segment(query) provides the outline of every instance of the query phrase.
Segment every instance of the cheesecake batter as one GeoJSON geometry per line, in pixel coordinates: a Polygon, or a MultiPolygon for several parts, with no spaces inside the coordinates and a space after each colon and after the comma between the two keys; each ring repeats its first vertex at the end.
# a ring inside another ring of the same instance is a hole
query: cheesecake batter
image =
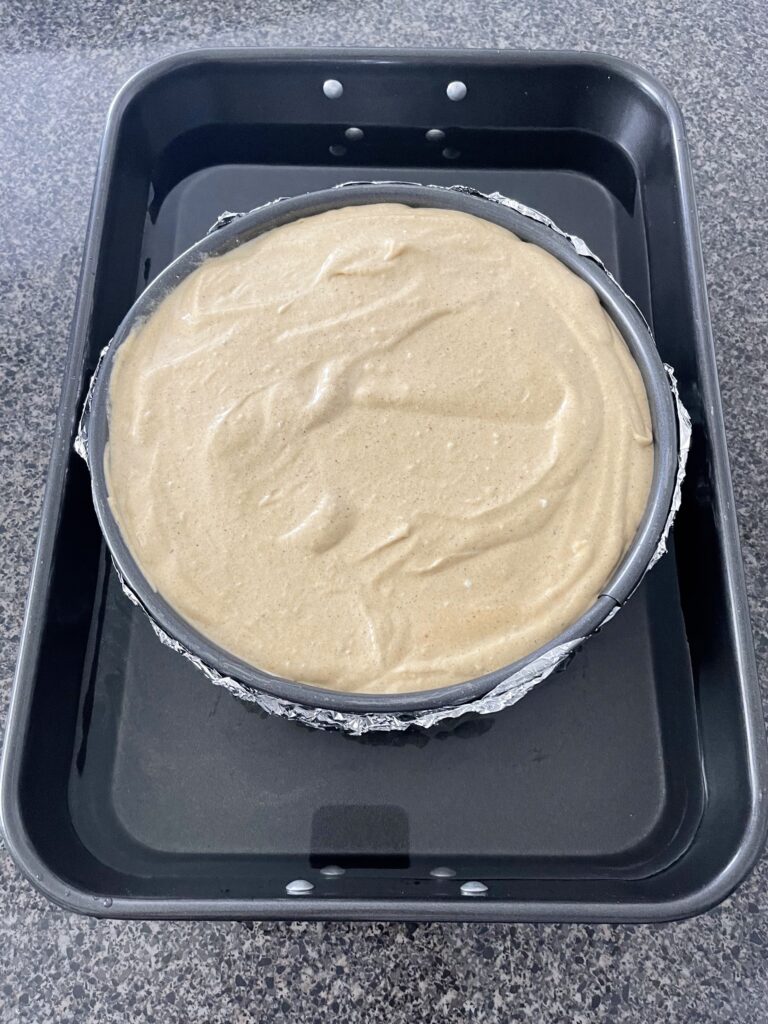
{"type": "Polygon", "coordinates": [[[385,203],[339,209],[286,225],[204,264],[181,282],[119,348],[112,373],[106,467],[111,506],[127,544],[148,580],[182,616],[220,646],[270,673],[337,690],[379,693],[422,690],[463,681],[513,662],[553,638],[591,606],[630,545],[647,503],[653,467],[651,420],[642,378],[622,338],[591,288],[550,254],[495,225],[463,213],[385,203]]]}

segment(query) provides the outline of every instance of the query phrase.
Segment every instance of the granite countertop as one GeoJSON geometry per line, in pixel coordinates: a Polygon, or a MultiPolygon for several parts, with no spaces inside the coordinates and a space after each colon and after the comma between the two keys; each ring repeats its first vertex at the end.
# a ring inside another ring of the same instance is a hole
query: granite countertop
{"type": "MultiPolygon", "coordinates": [[[[168,52],[200,45],[362,45],[574,48],[602,50],[638,62],[670,86],[682,106],[691,145],[732,466],[759,665],[764,675],[768,653],[768,529],[763,509],[768,468],[768,422],[763,403],[767,385],[768,284],[764,246],[768,231],[768,34],[761,0],[706,0],[695,6],[679,0],[632,5],[566,0],[559,4],[426,0],[375,5],[347,0],[175,0],[151,6],[135,0],[64,0],[54,7],[8,0],[0,8],[0,142],[0,262],[3,284],[0,318],[0,610],[0,705],[5,709],[17,651],[98,148],[110,97],[130,73],[168,52]]],[[[717,910],[686,923],[647,927],[184,923],[125,923],[80,918],[49,905],[20,875],[0,846],[0,1022],[221,1021],[348,1021],[481,1020],[552,1022],[768,1022],[768,859],[763,862],[736,894],[717,910]]]]}

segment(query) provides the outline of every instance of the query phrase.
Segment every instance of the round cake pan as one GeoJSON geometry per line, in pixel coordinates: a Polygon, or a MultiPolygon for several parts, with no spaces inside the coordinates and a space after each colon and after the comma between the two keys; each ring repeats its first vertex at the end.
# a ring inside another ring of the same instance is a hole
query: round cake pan
{"type": "Polygon", "coordinates": [[[356,183],[278,201],[231,220],[187,250],[149,285],[126,315],[104,353],[93,382],[87,414],[87,453],[92,479],[93,500],[104,537],[124,583],[171,642],[199,664],[265,698],[261,705],[297,705],[303,708],[356,716],[418,715],[436,709],[472,704],[549,652],[556,652],[595,632],[632,593],[656,555],[669,519],[679,462],[678,421],[670,383],[648,327],[639,310],[597,260],[584,257],[569,239],[542,218],[535,219],[517,208],[464,189],[451,189],[404,183],[356,183]],[[416,207],[435,207],[465,212],[509,229],[520,238],[544,248],[591,285],[621,333],[640,370],[647,391],[654,436],[654,469],[647,507],[631,546],[595,604],[566,630],[526,657],[483,676],[429,691],[377,695],[334,691],[271,675],[225,651],[188,623],[146,580],[128,548],[110,508],[104,461],[109,435],[108,409],[111,373],[116,352],[129,335],[179,282],[207,259],[222,254],[278,226],[339,207],[392,201],[416,207]]]}

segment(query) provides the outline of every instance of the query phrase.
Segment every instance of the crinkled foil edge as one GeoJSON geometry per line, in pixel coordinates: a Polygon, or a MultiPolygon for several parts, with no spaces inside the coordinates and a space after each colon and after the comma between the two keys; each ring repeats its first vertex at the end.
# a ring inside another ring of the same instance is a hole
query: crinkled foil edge
{"type": "MultiPolygon", "coordinates": [[[[399,713],[347,713],[290,702],[243,684],[215,670],[165,631],[154,619],[125,581],[119,567],[113,560],[122,589],[128,599],[145,613],[160,642],[188,660],[214,685],[222,687],[240,699],[258,706],[268,713],[315,728],[340,730],[358,736],[369,732],[402,731],[412,727],[429,728],[441,722],[471,714],[480,715],[492,714],[512,706],[566,662],[570,655],[588,639],[587,635],[552,648],[504,680],[478,700],[419,712],[399,713]]],[[[639,583],[666,551],[670,532],[682,499],[682,488],[691,437],[691,419],[680,398],[678,386],[673,367],[664,364],[677,414],[678,436],[678,465],[671,506],[660,540],[639,583]]],[[[522,215],[547,226],[570,243],[578,255],[595,262],[633,305],[642,318],[650,334],[651,330],[640,309],[581,238],[564,232],[547,215],[496,192],[487,194],[466,186],[448,186],[428,185],[430,189],[459,192],[512,208],[522,215]]],[[[89,386],[74,446],[89,467],[88,424],[92,391],[108,345],[101,352],[89,386]]],[[[247,214],[225,211],[207,233],[212,233],[247,214]]],[[[424,188],[422,183],[382,181],[352,181],[334,186],[339,189],[354,185],[417,184],[424,188]]],[[[595,632],[599,631],[622,607],[617,605],[606,617],[595,632]]],[[[284,201],[284,196],[262,205],[259,209],[284,201]]]]}

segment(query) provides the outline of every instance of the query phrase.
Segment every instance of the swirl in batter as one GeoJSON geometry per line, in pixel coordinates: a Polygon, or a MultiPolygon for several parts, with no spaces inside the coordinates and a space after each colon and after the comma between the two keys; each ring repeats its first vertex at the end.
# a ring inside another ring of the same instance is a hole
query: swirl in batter
{"type": "Polygon", "coordinates": [[[634,537],[646,505],[653,467],[653,442],[647,397],[638,367],[593,290],[553,256],[498,226],[463,213],[385,203],[340,209],[287,224],[201,265],[174,289],[117,352],[110,388],[109,443],[105,458],[111,506],[125,539],[146,578],[182,616],[220,646],[268,672],[336,690],[378,693],[416,691],[460,682],[508,664],[552,639],[593,604],[634,537]]]}

